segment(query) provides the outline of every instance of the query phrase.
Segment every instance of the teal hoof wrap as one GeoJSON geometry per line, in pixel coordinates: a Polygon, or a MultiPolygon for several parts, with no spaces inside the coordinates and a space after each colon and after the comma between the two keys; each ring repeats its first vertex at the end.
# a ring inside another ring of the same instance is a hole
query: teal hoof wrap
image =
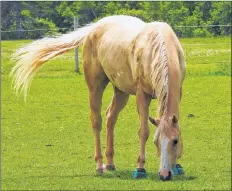
{"type": "Polygon", "coordinates": [[[134,179],[145,178],[147,177],[146,170],[142,168],[137,168],[133,173],[133,177],[134,179]]]}
{"type": "Polygon", "coordinates": [[[172,170],[174,174],[175,175],[179,175],[184,174],[184,171],[181,165],[180,164],[176,164],[176,167],[172,169],[172,170]]]}

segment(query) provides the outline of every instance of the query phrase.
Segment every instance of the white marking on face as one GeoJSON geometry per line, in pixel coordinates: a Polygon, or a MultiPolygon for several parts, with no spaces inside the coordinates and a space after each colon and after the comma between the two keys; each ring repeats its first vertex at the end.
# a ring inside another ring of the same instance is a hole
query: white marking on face
{"type": "Polygon", "coordinates": [[[165,170],[163,169],[167,170],[171,170],[169,169],[168,160],[168,150],[167,152],[168,146],[168,139],[167,137],[163,137],[163,139],[161,141],[161,157],[160,170],[165,170]]]}

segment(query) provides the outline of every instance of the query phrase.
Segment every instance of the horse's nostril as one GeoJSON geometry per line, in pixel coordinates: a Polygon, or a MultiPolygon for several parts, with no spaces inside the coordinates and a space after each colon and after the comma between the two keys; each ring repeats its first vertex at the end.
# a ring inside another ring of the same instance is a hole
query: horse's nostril
{"type": "Polygon", "coordinates": [[[167,180],[171,180],[172,178],[172,174],[170,170],[169,172],[169,176],[168,174],[167,180]]]}

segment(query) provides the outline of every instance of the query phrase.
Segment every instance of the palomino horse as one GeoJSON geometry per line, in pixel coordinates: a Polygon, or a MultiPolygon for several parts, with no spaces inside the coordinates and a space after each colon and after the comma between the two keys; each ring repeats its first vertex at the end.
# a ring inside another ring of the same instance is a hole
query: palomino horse
{"type": "Polygon", "coordinates": [[[14,53],[12,57],[17,63],[12,70],[16,92],[23,92],[26,96],[28,87],[34,75],[43,64],[47,61],[70,50],[83,44],[83,64],[85,76],[89,91],[89,98],[91,113],[92,128],[95,136],[95,160],[97,164],[97,172],[101,174],[106,170],[114,170],[114,128],[120,111],[124,108],[128,101],[129,95],[136,95],[136,99],[140,122],[139,137],[140,143],[140,147],[138,159],[138,166],[135,174],[135,178],[139,177],[146,172],[144,168],[145,160],[145,145],[149,135],[148,118],[154,125],[158,126],[155,136],[154,142],[157,147],[160,158],[160,177],[163,181],[171,179],[177,160],[181,156],[182,150],[182,146],[180,128],[178,124],[179,110],[179,104],[181,97],[181,91],[185,73],[185,64],[183,50],[175,34],[169,25],[165,23],[159,22],[146,23],[137,18],[129,16],[111,16],[102,19],[97,22],[78,29],[78,30],[58,37],[41,39],[21,48],[14,53]],[[114,95],[106,113],[107,119],[107,138],[106,153],[107,163],[103,166],[103,158],[101,148],[100,134],[102,127],[101,106],[103,93],[105,88],[109,81],[114,85],[114,95]],[[158,112],[160,117],[156,119],[149,117],[149,106],[152,98],[157,98],[159,106],[158,112]]]}

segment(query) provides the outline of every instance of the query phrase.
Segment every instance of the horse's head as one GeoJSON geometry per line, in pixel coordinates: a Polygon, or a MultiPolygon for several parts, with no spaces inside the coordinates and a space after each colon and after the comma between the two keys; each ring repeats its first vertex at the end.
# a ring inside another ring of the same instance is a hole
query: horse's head
{"type": "Polygon", "coordinates": [[[158,155],[160,156],[160,179],[165,180],[169,180],[172,178],[173,170],[176,166],[177,159],[181,157],[182,153],[182,145],[180,129],[177,117],[174,115],[170,117],[164,116],[160,119],[154,119],[150,117],[149,118],[150,122],[156,126],[158,127],[155,133],[154,140],[154,142],[156,146],[158,151],[158,155]]]}

